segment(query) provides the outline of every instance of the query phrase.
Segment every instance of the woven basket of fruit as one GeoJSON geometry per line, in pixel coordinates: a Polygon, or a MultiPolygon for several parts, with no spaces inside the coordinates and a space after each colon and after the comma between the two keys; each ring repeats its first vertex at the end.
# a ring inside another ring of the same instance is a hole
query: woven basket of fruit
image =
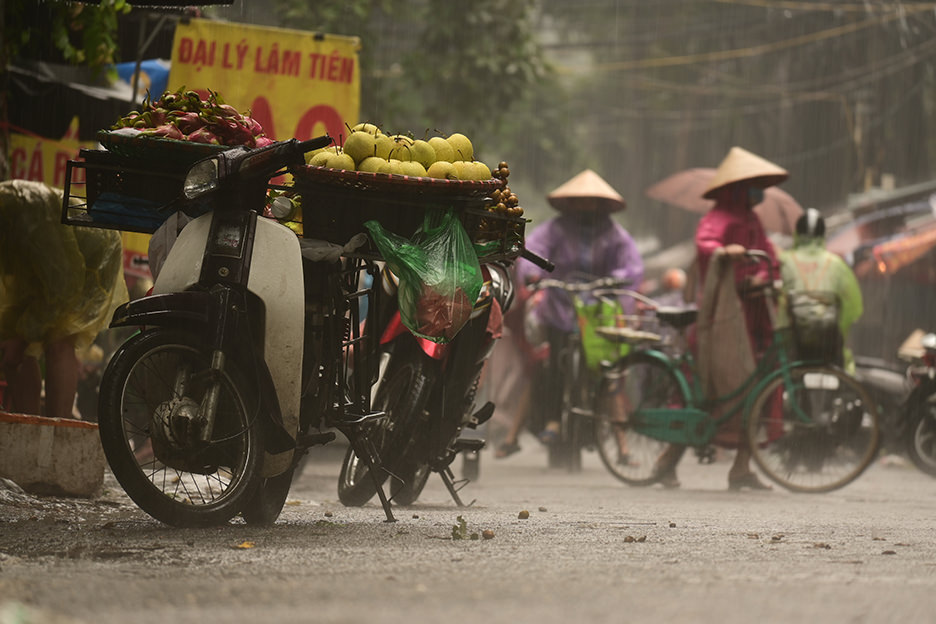
{"type": "Polygon", "coordinates": [[[298,189],[314,186],[320,188],[327,187],[378,194],[387,198],[389,202],[410,202],[446,200],[463,201],[486,197],[496,189],[501,188],[506,184],[501,180],[493,178],[486,180],[462,180],[338,169],[318,166],[306,166],[295,172],[294,176],[298,189]]]}

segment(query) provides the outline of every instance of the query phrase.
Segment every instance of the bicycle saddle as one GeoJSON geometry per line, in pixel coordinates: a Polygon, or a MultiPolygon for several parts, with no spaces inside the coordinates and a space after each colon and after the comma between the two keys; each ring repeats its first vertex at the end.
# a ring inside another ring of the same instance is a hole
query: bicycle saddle
{"type": "Polygon", "coordinates": [[[677,329],[682,329],[694,323],[697,319],[698,309],[695,307],[682,308],[669,306],[663,306],[656,309],[656,316],[660,321],[677,329]]]}

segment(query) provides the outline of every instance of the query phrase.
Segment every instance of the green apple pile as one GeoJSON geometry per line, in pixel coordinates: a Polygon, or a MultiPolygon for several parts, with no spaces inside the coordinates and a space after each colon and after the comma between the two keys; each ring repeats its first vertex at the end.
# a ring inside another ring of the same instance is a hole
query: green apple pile
{"type": "Polygon", "coordinates": [[[455,180],[490,180],[493,174],[487,165],[474,159],[473,147],[469,138],[460,132],[445,136],[436,136],[423,140],[400,134],[390,135],[384,133],[377,125],[367,122],[362,122],[350,128],[350,133],[341,146],[331,146],[306,154],[306,161],[309,165],[339,169],[455,180]]]}

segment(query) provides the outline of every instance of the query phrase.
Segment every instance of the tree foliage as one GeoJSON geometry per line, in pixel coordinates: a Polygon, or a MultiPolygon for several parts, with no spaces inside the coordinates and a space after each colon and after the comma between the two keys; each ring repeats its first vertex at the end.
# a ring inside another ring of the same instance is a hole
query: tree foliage
{"type": "Polygon", "coordinates": [[[3,65],[15,58],[22,57],[37,60],[58,61],[87,66],[96,70],[101,70],[116,62],[119,51],[116,40],[118,17],[129,12],[132,7],[124,0],[102,0],[93,5],[76,2],[7,2],[3,25],[3,65]],[[36,27],[40,24],[48,27],[36,27]]]}

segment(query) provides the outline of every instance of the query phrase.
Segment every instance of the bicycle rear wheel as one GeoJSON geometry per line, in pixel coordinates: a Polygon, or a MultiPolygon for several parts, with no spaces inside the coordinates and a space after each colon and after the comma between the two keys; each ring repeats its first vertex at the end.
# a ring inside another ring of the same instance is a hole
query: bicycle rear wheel
{"type": "Polygon", "coordinates": [[[687,404],[674,373],[656,359],[637,353],[627,357],[620,366],[604,376],[599,386],[595,401],[596,420],[594,429],[595,441],[601,460],[612,475],[624,482],[634,486],[647,486],[657,482],[655,471],[657,460],[672,444],[643,435],[634,429],[628,417],[641,409],[668,408],[681,409],[687,404]]]}
{"type": "Polygon", "coordinates": [[[782,376],[777,377],[759,393],[748,416],[747,430],[753,456],[757,464],[771,479],[791,491],[811,493],[827,492],[843,487],[861,475],[876,456],[880,440],[879,419],[875,403],[863,386],[840,369],[822,366],[800,366],[790,370],[791,384],[786,385],[782,376]]]}

